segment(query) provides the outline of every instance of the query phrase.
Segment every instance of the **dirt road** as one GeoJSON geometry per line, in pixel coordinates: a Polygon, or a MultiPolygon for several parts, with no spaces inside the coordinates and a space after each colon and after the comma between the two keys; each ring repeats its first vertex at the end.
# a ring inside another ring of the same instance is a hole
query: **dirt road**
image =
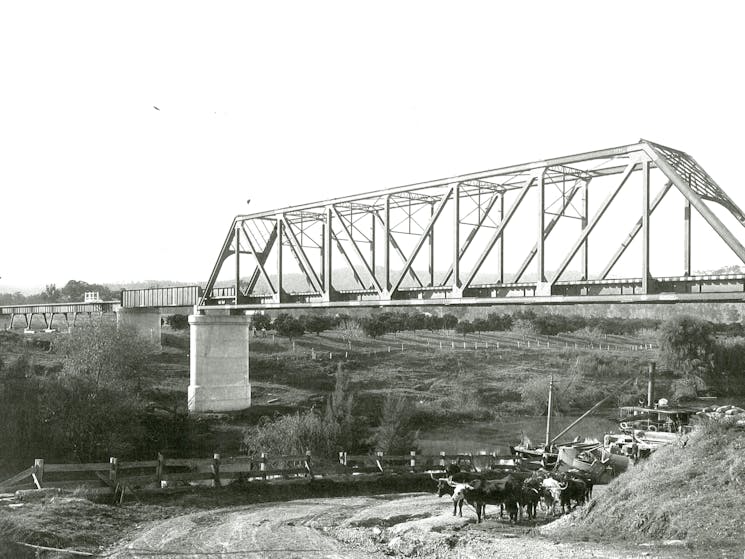
{"type": "Polygon", "coordinates": [[[111,551],[110,557],[121,559],[163,557],[211,557],[368,559],[372,558],[413,556],[435,558],[530,557],[534,559],[581,558],[684,557],[683,549],[660,549],[631,546],[627,549],[610,548],[590,543],[558,543],[536,536],[527,536],[525,527],[511,527],[506,521],[491,520],[476,526],[473,510],[464,511],[464,518],[452,517],[448,499],[424,494],[325,499],[312,499],[220,509],[182,516],[155,523],[111,551]]]}

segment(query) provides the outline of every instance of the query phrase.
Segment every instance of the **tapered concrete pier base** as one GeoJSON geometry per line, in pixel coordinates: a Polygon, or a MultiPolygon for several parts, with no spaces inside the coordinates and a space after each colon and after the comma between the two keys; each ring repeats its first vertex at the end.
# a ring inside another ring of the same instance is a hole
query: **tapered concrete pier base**
{"type": "Polygon", "coordinates": [[[137,333],[159,349],[162,349],[161,340],[161,315],[159,309],[143,308],[120,308],[115,311],[117,316],[117,325],[124,325],[133,327],[137,333]]]}
{"type": "Polygon", "coordinates": [[[190,412],[211,412],[234,411],[244,409],[251,405],[251,389],[249,379],[249,346],[250,318],[246,316],[218,315],[190,315],[189,319],[190,329],[190,383],[188,389],[188,408],[190,412]]]}

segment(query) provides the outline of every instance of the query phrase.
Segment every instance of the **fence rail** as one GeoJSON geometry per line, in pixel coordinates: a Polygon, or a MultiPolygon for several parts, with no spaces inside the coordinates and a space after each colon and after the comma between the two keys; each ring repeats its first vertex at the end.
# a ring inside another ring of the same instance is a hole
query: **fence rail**
{"type": "Polygon", "coordinates": [[[46,464],[43,459],[36,459],[33,466],[0,483],[0,492],[28,488],[50,488],[95,487],[113,490],[115,495],[126,487],[161,489],[172,484],[195,482],[212,482],[207,485],[218,487],[227,481],[240,478],[248,480],[266,480],[295,477],[322,477],[371,473],[420,473],[444,470],[450,463],[473,464],[479,461],[484,465],[516,466],[513,457],[500,456],[496,453],[421,454],[414,450],[405,455],[387,455],[381,452],[362,455],[355,455],[340,451],[338,464],[315,464],[310,451],[302,455],[277,456],[264,453],[257,457],[223,457],[215,453],[212,458],[166,458],[160,453],[157,460],[121,462],[114,456],[106,463],[70,464],[46,464]]]}

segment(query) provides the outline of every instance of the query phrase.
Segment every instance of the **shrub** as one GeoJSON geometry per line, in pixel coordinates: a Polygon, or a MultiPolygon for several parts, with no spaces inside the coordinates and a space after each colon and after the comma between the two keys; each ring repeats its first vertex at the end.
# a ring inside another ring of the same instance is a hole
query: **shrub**
{"type": "Polygon", "coordinates": [[[132,328],[105,322],[91,322],[74,328],[69,335],[57,337],[53,345],[53,350],[62,357],[64,375],[92,378],[96,385],[128,386],[134,388],[139,388],[139,381],[147,365],[148,355],[156,349],[137,334],[132,328]]]}
{"type": "Polygon", "coordinates": [[[186,330],[189,326],[188,319],[188,315],[179,314],[175,314],[167,317],[166,322],[172,329],[177,330],[186,330]]]}

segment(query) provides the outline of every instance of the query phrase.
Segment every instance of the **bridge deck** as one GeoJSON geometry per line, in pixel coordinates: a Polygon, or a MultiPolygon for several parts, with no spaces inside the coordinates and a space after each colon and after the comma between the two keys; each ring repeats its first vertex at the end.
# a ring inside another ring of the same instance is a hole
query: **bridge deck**
{"type": "Polygon", "coordinates": [[[12,305],[0,305],[0,315],[45,314],[54,314],[100,312],[113,312],[116,307],[120,305],[120,301],[103,301],[99,302],[75,303],[58,303],[36,304],[12,305]]]}

